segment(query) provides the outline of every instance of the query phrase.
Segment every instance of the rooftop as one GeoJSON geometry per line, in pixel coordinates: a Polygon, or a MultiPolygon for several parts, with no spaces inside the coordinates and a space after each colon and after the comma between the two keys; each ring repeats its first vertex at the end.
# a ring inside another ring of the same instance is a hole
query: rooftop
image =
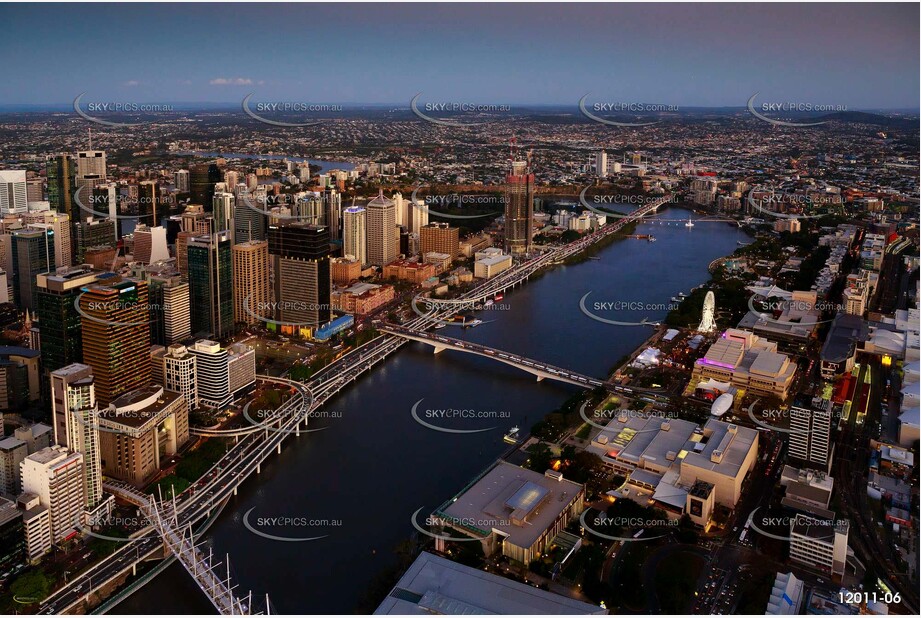
{"type": "Polygon", "coordinates": [[[518,615],[550,614],[557,615],[592,614],[608,613],[597,606],[546,591],[487,572],[459,564],[427,552],[422,552],[375,611],[375,615],[432,615],[489,614],[518,615]]]}

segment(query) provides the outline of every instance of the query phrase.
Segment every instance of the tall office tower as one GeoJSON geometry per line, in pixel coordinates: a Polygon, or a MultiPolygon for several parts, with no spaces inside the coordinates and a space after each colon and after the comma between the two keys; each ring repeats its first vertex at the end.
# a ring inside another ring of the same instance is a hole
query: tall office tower
{"type": "Polygon", "coordinates": [[[410,198],[407,203],[407,217],[408,228],[407,230],[410,234],[419,235],[422,227],[429,224],[429,212],[423,199],[417,199],[414,204],[410,198]]]}
{"type": "Polygon", "coordinates": [[[117,227],[116,220],[110,219],[89,219],[75,223],[73,228],[75,233],[75,251],[76,259],[75,264],[82,264],[87,250],[93,247],[104,247],[117,248],[117,227]]]}
{"type": "Polygon", "coordinates": [[[54,438],[56,444],[66,447],[68,451],[82,454],[84,459],[84,493],[86,501],[85,507],[93,510],[102,500],[102,465],[99,448],[98,409],[96,403],[92,368],[86,364],[74,363],[61,368],[51,373],[52,406],[54,438]]]}
{"type": "Polygon", "coordinates": [[[459,253],[459,229],[450,227],[448,223],[433,223],[421,228],[420,233],[420,251],[423,256],[430,252],[436,252],[450,255],[453,259],[457,257],[459,253]]]}
{"type": "Polygon", "coordinates": [[[163,226],[150,227],[140,222],[136,227],[133,234],[134,240],[133,256],[135,261],[148,265],[159,261],[163,261],[170,258],[166,238],[166,230],[163,226]]]}
{"type": "Polygon", "coordinates": [[[174,174],[174,185],[178,193],[190,193],[190,175],[188,170],[182,169],[176,171],[174,174]]]}
{"type": "Polygon", "coordinates": [[[248,241],[233,245],[234,316],[236,323],[257,324],[263,321],[258,318],[272,318],[273,312],[271,304],[268,241],[248,241]]]}
{"type": "Polygon", "coordinates": [[[148,282],[150,305],[151,334],[152,343],[166,346],[187,339],[191,334],[190,288],[188,283],[182,281],[179,275],[172,276],[151,276],[148,282]]]}
{"type": "MultiPolygon", "coordinates": [[[[81,220],[85,220],[89,217],[100,218],[107,218],[117,221],[119,202],[118,184],[91,179],[89,186],[90,190],[88,199],[83,199],[81,191],[80,201],[84,208],[79,208],[78,204],[73,205],[78,211],[81,220]]],[[[80,182],[88,182],[85,178],[80,182]]]]}
{"type": "Polygon", "coordinates": [[[403,197],[402,193],[396,191],[391,198],[394,203],[395,211],[396,224],[401,226],[408,227],[408,215],[407,208],[409,208],[409,201],[403,197]]]}
{"type": "Polygon", "coordinates": [[[76,177],[86,177],[93,176],[98,177],[104,180],[107,178],[106,164],[106,155],[104,151],[92,150],[82,151],[77,153],[77,162],[76,177]]]}
{"type": "Polygon", "coordinates": [[[74,207],[81,212],[81,218],[86,218],[87,216],[100,217],[108,216],[114,218],[118,214],[119,198],[118,186],[114,183],[107,183],[105,178],[97,175],[78,176],[75,177],[74,207]]]}
{"type": "Polygon", "coordinates": [[[223,231],[232,229],[235,203],[234,194],[226,192],[215,192],[213,199],[212,211],[215,223],[215,231],[223,231]]]}
{"type": "Polygon", "coordinates": [[[159,184],[155,181],[148,180],[138,183],[137,213],[139,217],[138,222],[143,223],[151,227],[156,227],[160,225],[160,220],[166,213],[160,204],[160,191],[159,184]]]}
{"type": "Polygon", "coordinates": [[[162,374],[163,380],[162,384],[166,390],[180,393],[186,400],[189,410],[195,410],[198,406],[198,383],[196,357],[183,345],[175,343],[155,355],[153,362],[161,365],[158,372],[162,374]]]}
{"type": "Polygon", "coordinates": [[[238,191],[235,201],[233,222],[234,226],[234,242],[239,243],[251,241],[260,241],[266,239],[266,216],[259,210],[265,207],[256,203],[245,187],[242,191],[238,191]]]}
{"type": "Polygon", "coordinates": [[[48,158],[46,162],[46,175],[50,207],[60,213],[67,213],[73,223],[85,218],[85,216],[73,203],[73,195],[76,188],[75,182],[76,170],[76,164],[73,156],[64,153],[48,158]]]}
{"type": "Polygon", "coordinates": [[[287,327],[295,331],[300,328],[316,328],[330,321],[331,274],[329,252],[329,230],[324,226],[310,225],[304,222],[293,222],[285,225],[274,225],[269,227],[269,238],[268,249],[273,261],[274,279],[275,319],[284,323],[283,328],[287,327]]]}
{"type": "Polygon", "coordinates": [[[826,472],[830,471],[831,464],[834,447],[831,440],[832,422],[832,415],[830,410],[824,409],[815,410],[794,405],[789,408],[790,420],[790,428],[789,455],[802,467],[806,467],[826,472]]]}
{"type": "Polygon", "coordinates": [[[367,251],[366,212],[364,208],[352,206],[343,210],[343,229],[342,233],[343,241],[343,255],[352,256],[363,266],[368,263],[367,251]]]}
{"type": "Polygon", "coordinates": [[[102,408],[123,394],[150,383],[150,338],[148,286],[146,281],[126,278],[121,282],[104,285],[97,283],[85,287],[79,299],[79,305],[82,311],[83,349],[83,362],[93,368],[97,400],[102,408]]]}
{"type": "Polygon", "coordinates": [[[607,156],[606,152],[603,150],[595,154],[595,169],[596,175],[600,178],[606,178],[608,174],[608,169],[607,156]]]}
{"type": "Polygon", "coordinates": [[[12,271],[16,280],[17,305],[22,309],[34,309],[34,296],[36,276],[41,273],[54,271],[56,267],[55,256],[55,242],[53,229],[49,226],[31,226],[18,230],[14,230],[11,235],[12,257],[12,271]]]}
{"type": "Polygon", "coordinates": [[[221,171],[217,164],[212,163],[210,164],[197,164],[190,167],[190,187],[191,199],[194,204],[202,204],[209,213],[212,207],[216,184],[221,181],[221,171]]]}
{"type": "Polygon", "coordinates": [[[530,252],[532,239],[532,230],[534,187],[534,175],[531,170],[530,156],[527,161],[513,161],[506,181],[505,194],[504,232],[506,252],[515,255],[521,255],[530,252]]]}
{"type": "Polygon", "coordinates": [[[341,201],[341,194],[335,189],[329,188],[324,191],[325,223],[329,229],[331,241],[337,241],[341,239],[341,218],[342,214],[341,201]]]}
{"type": "Polygon", "coordinates": [[[55,245],[55,262],[58,267],[73,265],[73,250],[71,221],[68,214],[47,210],[33,212],[23,215],[23,223],[39,228],[50,226],[53,232],[55,245]]]}
{"type": "Polygon", "coordinates": [[[23,492],[38,496],[40,504],[50,512],[51,542],[56,544],[62,542],[74,534],[80,524],[80,520],[86,504],[83,455],[78,452],[68,453],[66,448],[57,445],[42,449],[25,458],[21,463],[22,485],[23,492]]]}
{"type": "Polygon", "coordinates": [[[40,204],[44,202],[44,194],[43,189],[44,181],[41,177],[35,178],[27,178],[26,182],[27,198],[27,203],[31,209],[37,208],[33,204],[38,203],[40,204]]]}
{"type": "Polygon", "coordinates": [[[211,407],[220,407],[229,402],[230,393],[229,386],[228,352],[215,341],[203,339],[195,342],[188,350],[195,358],[197,377],[198,399],[201,404],[211,407]]]}
{"type": "Polygon", "coordinates": [[[370,265],[381,267],[395,260],[399,256],[398,238],[395,231],[396,227],[395,208],[393,201],[383,196],[382,190],[378,196],[369,202],[366,208],[367,230],[367,260],[370,265]]]}
{"type": "Polygon", "coordinates": [[[11,214],[16,215],[22,214],[28,212],[28,206],[26,180],[26,172],[23,170],[0,170],[0,216],[11,214]]]}
{"type": "Polygon", "coordinates": [[[190,285],[190,301],[193,333],[207,333],[216,338],[226,337],[233,332],[234,322],[232,251],[231,233],[224,231],[206,236],[198,236],[191,239],[187,245],[188,280],[190,285]]]}
{"type": "Polygon", "coordinates": [[[74,304],[83,287],[99,281],[103,272],[82,265],[36,275],[35,312],[39,319],[41,359],[45,374],[82,360],[82,342],[81,317],[74,304]]]}

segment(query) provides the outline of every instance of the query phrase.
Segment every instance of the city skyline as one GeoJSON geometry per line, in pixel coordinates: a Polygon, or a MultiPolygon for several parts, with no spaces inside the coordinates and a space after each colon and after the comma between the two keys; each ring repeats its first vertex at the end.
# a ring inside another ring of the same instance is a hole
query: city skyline
{"type": "Polygon", "coordinates": [[[27,61],[43,67],[44,80],[34,80],[32,74],[9,72],[0,91],[0,106],[66,105],[84,91],[90,100],[146,103],[235,104],[252,91],[263,100],[320,102],[356,105],[406,105],[417,92],[430,101],[540,105],[575,105],[585,93],[606,101],[673,104],[688,107],[742,107],[756,91],[768,100],[848,106],[849,110],[918,109],[918,5],[892,4],[805,5],[512,5],[365,5],[353,12],[326,3],[309,6],[235,3],[215,12],[212,6],[142,4],[110,7],[105,13],[90,15],[76,7],[13,5],[4,7],[11,35],[0,42],[0,51],[11,66],[27,61]],[[285,16],[264,33],[240,31],[240,23],[250,11],[269,16],[281,10],[285,16]],[[76,46],[93,59],[94,71],[76,71],[55,60],[76,46]],[[133,35],[139,22],[171,39],[167,47],[159,36],[140,38],[133,35]],[[28,43],[35,37],[45,42],[39,48],[28,43]],[[254,38],[256,44],[240,45],[237,40],[254,38]],[[391,35],[382,47],[380,33],[391,35]]]}

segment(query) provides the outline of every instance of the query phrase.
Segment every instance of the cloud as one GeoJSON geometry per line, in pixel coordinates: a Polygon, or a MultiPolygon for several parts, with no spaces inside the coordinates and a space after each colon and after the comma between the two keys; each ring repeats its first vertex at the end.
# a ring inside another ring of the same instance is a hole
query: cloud
{"type": "Polygon", "coordinates": [[[235,78],[225,78],[221,77],[210,80],[210,85],[226,86],[225,85],[235,86],[252,85],[252,80],[248,78],[237,77],[235,78]]]}
{"type": "Polygon", "coordinates": [[[124,82],[123,86],[134,87],[140,85],[140,81],[136,80],[131,80],[124,82]]]}

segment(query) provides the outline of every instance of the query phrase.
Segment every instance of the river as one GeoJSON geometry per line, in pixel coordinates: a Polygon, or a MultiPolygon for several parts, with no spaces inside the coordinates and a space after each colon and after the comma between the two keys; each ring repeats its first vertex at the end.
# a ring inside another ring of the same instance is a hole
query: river
{"type": "MultiPolygon", "coordinates": [[[[434,356],[430,347],[412,342],[325,406],[331,417],[316,422],[327,429],[287,440],[281,455],[270,458],[259,475],[247,481],[208,534],[216,556],[229,551],[238,583],[258,595],[269,594],[277,613],[350,614],[375,577],[397,561],[393,549],[413,534],[411,515],[422,506],[429,511],[454,495],[507,448],[501,435],[515,424],[525,430],[579,389],[550,381],[536,382],[532,375],[488,359],[449,351],[434,356]],[[417,401],[419,416],[434,408],[496,412],[492,418],[442,420],[425,418],[426,422],[447,427],[493,429],[477,433],[451,434],[427,429],[414,420],[411,411],[417,401]],[[250,531],[242,519],[248,511],[250,527],[265,533],[296,538],[323,536],[318,540],[290,542],[267,539],[250,531]],[[292,517],[292,525],[280,526],[269,518],[292,517]],[[327,520],[324,526],[308,520],[327,520]]],[[[631,239],[619,240],[598,252],[599,259],[556,268],[506,295],[499,310],[480,312],[483,324],[470,330],[448,327],[440,333],[486,344],[602,379],[617,360],[634,350],[650,333],[649,326],[614,326],[590,319],[579,309],[579,301],[588,291],[592,302],[625,302],[658,305],[708,279],[707,266],[714,258],[731,253],[746,235],[726,222],[698,222],[695,226],[639,224],[636,234],[654,233],[658,242],[631,239]]],[[[177,563],[114,610],[118,614],[215,612],[177,563]]],[[[634,311],[598,312],[603,317],[620,321],[657,320],[667,312],[642,307],[634,311]]],[[[672,209],[660,214],[660,218],[687,218],[687,211],[672,209]]]]}

